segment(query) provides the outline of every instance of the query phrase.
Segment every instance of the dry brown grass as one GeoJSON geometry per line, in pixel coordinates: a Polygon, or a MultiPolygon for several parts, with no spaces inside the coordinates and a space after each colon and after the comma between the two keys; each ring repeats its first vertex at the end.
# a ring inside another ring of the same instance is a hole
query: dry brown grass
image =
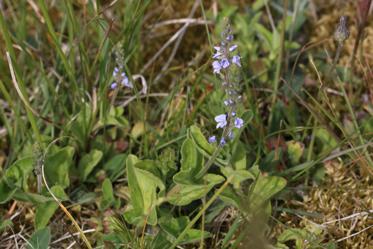
{"type": "Polygon", "coordinates": [[[300,228],[306,228],[310,223],[317,224],[324,230],[325,239],[337,242],[338,248],[354,248],[358,249],[373,248],[373,224],[372,213],[368,213],[373,211],[373,178],[368,176],[362,177],[354,172],[353,166],[348,167],[338,160],[325,162],[326,181],[320,186],[315,186],[304,196],[303,201],[297,201],[293,200],[288,203],[291,208],[321,215],[321,218],[314,218],[302,216],[298,217],[287,213],[281,213],[279,220],[284,223],[276,225],[275,230],[277,234],[281,233],[284,229],[289,227],[300,228]]]}

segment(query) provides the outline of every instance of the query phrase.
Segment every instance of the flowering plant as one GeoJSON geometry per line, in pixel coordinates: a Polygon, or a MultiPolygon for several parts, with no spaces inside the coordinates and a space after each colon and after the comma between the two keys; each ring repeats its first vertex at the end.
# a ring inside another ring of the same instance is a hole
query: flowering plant
{"type": "MultiPolygon", "coordinates": [[[[238,45],[233,43],[233,34],[229,23],[227,23],[226,27],[222,33],[222,40],[219,46],[214,46],[215,54],[211,57],[215,60],[212,62],[213,72],[219,76],[221,80],[221,85],[225,92],[226,98],[223,103],[226,107],[226,113],[220,114],[215,117],[216,125],[216,129],[222,128],[223,130],[221,137],[219,141],[219,146],[224,146],[229,138],[231,141],[234,137],[233,129],[235,128],[239,129],[243,127],[244,123],[243,119],[237,116],[237,106],[243,98],[239,93],[240,88],[239,85],[239,81],[237,75],[237,69],[241,69],[241,58],[237,51],[238,49],[238,45]]],[[[214,135],[208,138],[210,143],[215,143],[218,141],[217,137],[214,135]]]]}

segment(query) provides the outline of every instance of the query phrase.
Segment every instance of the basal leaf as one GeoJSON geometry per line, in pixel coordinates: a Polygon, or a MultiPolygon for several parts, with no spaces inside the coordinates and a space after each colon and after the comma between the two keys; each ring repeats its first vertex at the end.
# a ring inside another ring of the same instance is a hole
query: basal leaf
{"type": "MultiPolygon", "coordinates": [[[[132,155],[127,158],[127,170],[128,182],[130,191],[131,199],[131,203],[133,210],[130,214],[131,214],[133,220],[136,221],[146,220],[149,225],[155,225],[157,222],[156,206],[157,202],[157,195],[158,189],[160,194],[164,192],[165,187],[162,181],[156,176],[150,172],[146,170],[135,167],[139,163],[140,163],[136,157],[132,155]],[[138,215],[141,214],[138,220],[134,215],[134,214],[138,215]]],[[[127,214],[127,218],[130,216],[127,214]]]]}
{"type": "Polygon", "coordinates": [[[235,189],[239,189],[240,187],[241,182],[248,179],[255,179],[255,177],[252,173],[248,171],[243,169],[235,170],[233,168],[229,167],[222,167],[221,170],[224,175],[226,178],[233,177],[232,179],[232,183],[235,189]]]}
{"type": "Polygon", "coordinates": [[[247,165],[246,156],[246,151],[243,143],[242,142],[238,142],[237,146],[232,156],[232,162],[235,169],[240,170],[246,169],[247,165]]]}
{"type": "Polygon", "coordinates": [[[12,188],[14,187],[23,188],[25,191],[27,188],[27,180],[34,167],[34,158],[32,157],[28,157],[16,161],[6,170],[4,179],[8,185],[12,188]]]}
{"type": "Polygon", "coordinates": [[[215,185],[220,183],[224,181],[224,178],[218,175],[209,174],[204,177],[208,184],[198,184],[190,185],[180,184],[176,184],[167,194],[166,198],[168,202],[174,205],[180,206],[187,205],[193,201],[201,198],[207,194],[215,185]]]}
{"type": "Polygon", "coordinates": [[[51,239],[51,232],[49,228],[48,227],[40,230],[37,230],[31,237],[31,239],[27,242],[29,242],[27,246],[28,249],[48,249],[49,244],[51,239]]]}
{"type": "Polygon", "coordinates": [[[106,209],[115,201],[114,196],[112,184],[110,180],[111,179],[106,178],[102,184],[102,198],[100,206],[101,209],[104,210],[106,209]]]}
{"type": "Polygon", "coordinates": [[[209,155],[212,155],[215,149],[214,146],[209,143],[208,142],[205,137],[197,126],[194,125],[189,128],[188,133],[189,136],[194,142],[197,146],[199,148],[209,155]]]}
{"type": "Polygon", "coordinates": [[[118,154],[112,158],[107,162],[104,164],[103,168],[106,172],[111,181],[114,181],[124,174],[125,170],[126,161],[127,155],[125,154],[118,154]]]}
{"type": "Polygon", "coordinates": [[[52,155],[48,155],[45,161],[45,174],[47,179],[50,186],[56,185],[60,185],[64,188],[68,187],[70,183],[69,174],[70,167],[72,163],[72,159],[74,154],[74,148],[69,146],[59,149],[54,153],[52,155]]]}
{"type": "Polygon", "coordinates": [[[197,151],[195,146],[193,142],[190,138],[187,138],[183,143],[181,149],[181,170],[184,171],[190,171],[196,168],[197,166],[197,151]]]}
{"type": "Polygon", "coordinates": [[[9,185],[4,181],[6,180],[2,179],[0,181],[0,204],[2,204],[8,202],[12,197],[17,190],[17,188],[13,187],[9,187],[9,185]]]}
{"type": "Polygon", "coordinates": [[[286,185],[286,181],[284,178],[276,176],[267,176],[259,175],[259,176],[254,184],[249,197],[249,201],[251,208],[255,209],[260,207],[267,201],[272,197],[283,189],[286,185]]]}
{"type": "Polygon", "coordinates": [[[83,156],[79,162],[78,168],[80,175],[81,180],[84,181],[86,180],[88,176],[98,164],[100,161],[103,155],[103,154],[101,151],[97,150],[92,150],[91,152],[83,156]]]}

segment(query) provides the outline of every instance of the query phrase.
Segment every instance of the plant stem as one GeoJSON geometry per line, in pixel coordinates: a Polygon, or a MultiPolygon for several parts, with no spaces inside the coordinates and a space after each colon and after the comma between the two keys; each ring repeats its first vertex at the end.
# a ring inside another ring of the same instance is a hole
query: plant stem
{"type": "Polygon", "coordinates": [[[278,93],[279,84],[280,80],[282,64],[282,59],[284,47],[285,39],[286,22],[288,5],[288,1],[284,0],[284,10],[282,23],[281,34],[279,49],[279,53],[277,58],[276,69],[274,80],[274,88],[271,103],[271,107],[272,107],[268,121],[269,126],[271,125],[273,117],[273,106],[275,105],[278,93]]]}

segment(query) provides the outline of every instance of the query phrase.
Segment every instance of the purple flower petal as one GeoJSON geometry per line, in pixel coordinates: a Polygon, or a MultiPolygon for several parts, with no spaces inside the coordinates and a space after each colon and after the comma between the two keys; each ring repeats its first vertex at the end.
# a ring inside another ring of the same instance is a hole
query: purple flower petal
{"type": "Polygon", "coordinates": [[[215,122],[216,120],[217,124],[216,128],[223,128],[227,125],[226,114],[223,114],[219,115],[215,117],[215,122]]]}
{"type": "Polygon", "coordinates": [[[131,88],[133,88],[133,86],[131,82],[129,81],[128,77],[124,77],[122,80],[121,84],[126,87],[131,88]]]}
{"type": "Polygon", "coordinates": [[[224,58],[225,59],[222,59],[220,63],[222,68],[226,69],[227,68],[228,68],[230,64],[228,59],[224,58]]]}
{"type": "Polygon", "coordinates": [[[232,57],[232,63],[236,64],[237,66],[241,67],[240,58],[240,56],[236,55],[232,57]]]}
{"type": "Polygon", "coordinates": [[[115,89],[119,86],[118,85],[116,82],[113,82],[110,87],[110,88],[114,90],[115,89]]]}
{"type": "Polygon", "coordinates": [[[237,49],[238,46],[235,44],[233,45],[229,48],[229,51],[232,52],[237,49]]]}
{"type": "Polygon", "coordinates": [[[208,138],[208,142],[211,143],[216,143],[217,139],[216,141],[216,136],[212,136],[208,138]]]}
{"type": "Polygon", "coordinates": [[[219,59],[222,55],[222,53],[218,52],[214,54],[212,58],[215,59],[219,59]]]}
{"type": "Polygon", "coordinates": [[[243,127],[244,123],[244,121],[240,118],[236,118],[234,122],[235,127],[239,129],[243,127]]]}
{"type": "Polygon", "coordinates": [[[220,73],[220,71],[222,68],[220,63],[218,62],[220,61],[214,61],[212,64],[213,68],[213,72],[216,73],[220,73]]]}
{"type": "Polygon", "coordinates": [[[223,138],[221,138],[220,143],[221,146],[224,146],[226,143],[225,139],[223,138]]]}

